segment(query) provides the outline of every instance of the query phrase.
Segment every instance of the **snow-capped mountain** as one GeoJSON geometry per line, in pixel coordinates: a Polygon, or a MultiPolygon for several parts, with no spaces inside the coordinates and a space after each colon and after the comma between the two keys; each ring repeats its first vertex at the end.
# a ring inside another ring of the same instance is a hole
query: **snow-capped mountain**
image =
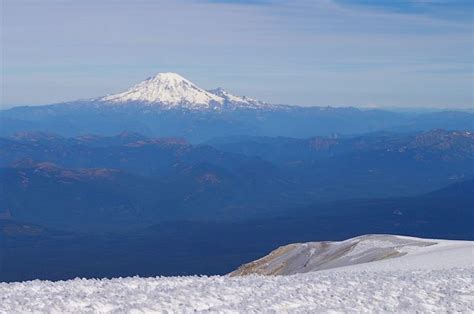
{"type": "Polygon", "coordinates": [[[159,73],[155,76],[147,79],[133,86],[124,92],[99,98],[98,100],[110,104],[125,104],[131,102],[138,102],[150,105],[157,105],[164,108],[171,108],[182,107],[190,109],[217,109],[239,107],[255,108],[267,105],[263,102],[245,97],[235,96],[220,88],[213,90],[205,90],[178,74],[174,73],[159,73]]]}
{"type": "Polygon", "coordinates": [[[223,98],[208,92],[200,88],[193,83],[176,73],[159,73],[155,76],[147,79],[133,86],[124,92],[117,94],[110,95],[100,98],[100,100],[115,103],[138,102],[151,103],[158,103],[170,107],[185,105],[194,108],[209,108],[217,105],[221,105],[225,102],[223,98]]]}

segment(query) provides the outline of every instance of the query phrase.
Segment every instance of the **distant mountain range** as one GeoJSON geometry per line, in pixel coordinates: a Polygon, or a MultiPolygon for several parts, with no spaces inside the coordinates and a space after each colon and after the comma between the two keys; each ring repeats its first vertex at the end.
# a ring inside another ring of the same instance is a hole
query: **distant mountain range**
{"type": "Polygon", "coordinates": [[[194,142],[205,141],[217,136],[247,135],[258,136],[273,136],[306,137],[318,135],[325,136],[339,134],[358,134],[377,131],[413,131],[428,130],[433,128],[473,130],[474,113],[455,111],[424,113],[399,113],[382,110],[362,110],[351,107],[343,108],[321,107],[303,107],[283,105],[274,105],[246,97],[236,96],[220,88],[213,90],[204,90],[188,80],[175,73],[160,73],[120,93],[96,98],[43,106],[19,107],[1,111],[0,135],[6,136],[21,131],[45,131],[70,136],[93,134],[112,135],[125,131],[136,132],[151,136],[165,137],[170,136],[184,137],[194,142]]]}
{"type": "Polygon", "coordinates": [[[409,134],[374,134],[344,138],[313,137],[308,139],[281,138],[220,138],[203,145],[194,145],[177,138],[150,138],[134,133],[123,133],[115,137],[85,136],[70,138],[41,133],[21,133],[12,137],[0,138],[0,214],[19,220],[62,228],[118,229],[128,225],[141,225],[164,220],[183,219],[206,220],[229,220],[275,216],[314,203],[356,198],[361,199],[416,195],[474,177],[474,134],[468,132],[435,130],[428,132],[409,134]]]}

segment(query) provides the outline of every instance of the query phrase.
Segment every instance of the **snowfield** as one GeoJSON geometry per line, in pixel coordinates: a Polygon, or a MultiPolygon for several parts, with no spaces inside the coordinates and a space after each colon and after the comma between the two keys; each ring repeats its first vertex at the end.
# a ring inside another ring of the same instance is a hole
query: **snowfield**
{"type": "MultiPolygon", "coordinates": [[[[193,312],[304,312],[466,312],[474,312],[474,243],[465,241],[427,240],[413,238],[390,236],[395,241],[408,239],[417,242],[430,242],[430,245],[415,245],[409,248],[404,245],[404,255],[375,261],[283,276],[268,276],[251,274],[246,276],[177,277],[125,278],[94,280],[78,279],[58,282],[36,281],[6,284],[0,282],[0,313],[50,312],[62,313],[67,312],[193,312]]],[[[363,246],[347,254],[360,255],[363,251],[363,246]]]]}

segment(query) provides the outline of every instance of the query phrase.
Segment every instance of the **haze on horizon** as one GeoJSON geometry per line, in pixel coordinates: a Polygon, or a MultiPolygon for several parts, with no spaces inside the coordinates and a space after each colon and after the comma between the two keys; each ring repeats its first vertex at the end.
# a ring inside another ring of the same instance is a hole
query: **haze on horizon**
{"type": "Polygon", "coordinates": [[[473,108],[473,2],[466,0],[414,0],[381,2],[374,0],[299,0],[180,0],[174,1],[152,0],[86,0],[82,1],[62,0],[2,0],[1,5],[1,79],[0,108],[22,105],[46,104],[117,93],[158,72],[177,72],[205,89],[223,87],[235,94],[244,95],[269,102],[299,105],[452,108],[473,108]]]}

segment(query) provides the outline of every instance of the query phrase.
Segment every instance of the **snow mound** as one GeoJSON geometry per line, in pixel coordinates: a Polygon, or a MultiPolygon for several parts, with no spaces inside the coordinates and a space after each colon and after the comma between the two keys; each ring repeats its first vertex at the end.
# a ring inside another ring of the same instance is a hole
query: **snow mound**
{"type": "Polygon", "coordinates": [[[386,265],[385,270],[397,268],[406,269],[415,269],[422,268],[429,269],[447,267],[461,267],[472,266],[472,259],[456,259],[456,256],[466,256],[470,252],[472,257],[474,245],[468,241],[429,240],[419,238],[390,235],[366,235],[334,243],[328,241],[290,244],[279,248],[258,260],[243,265],[229,275],[236,276],[252,274],[269,275],[287,275],[351,266],[349,269],[354,269],[354,265],[366,265],[361,267],[371,270],[386,265]],[[445,253],[450,254],[451,249],[465,250],[464,254],[457,253],[446,258],[445,253]],[[430,255],[444,255],[444,259],[429,259],[430,255]]]}
{"type": "MultiPolygon", "coordinates": [[[[461,241],[429,240],[401,237],[392,238],[370,236],[374,242],[364,241],[367,247],[381,245],[388,249],[391,241],[402,244],[405,255],[398,257],[318,271],[285,276],[264,276],[252,274],[247,276],[190,276],[186,277],[126,278],[94,280],[79,279],[55,282],[37,280],[18,283],[0,283],[0,313],[25,313],[36,312],[73,313],[98,312],[102,313],[119,312],[216,312],[220,313],[289,312],[402,312],[406,313],[423,312],[474,312],[474,287],[473,242],[461,241]],[[406,246],[407,240],[417,244],[406,246]]],[[[354,248],[351,256],[358,256],[367,249],[360,246],[360,251],[354,248]]]]}

